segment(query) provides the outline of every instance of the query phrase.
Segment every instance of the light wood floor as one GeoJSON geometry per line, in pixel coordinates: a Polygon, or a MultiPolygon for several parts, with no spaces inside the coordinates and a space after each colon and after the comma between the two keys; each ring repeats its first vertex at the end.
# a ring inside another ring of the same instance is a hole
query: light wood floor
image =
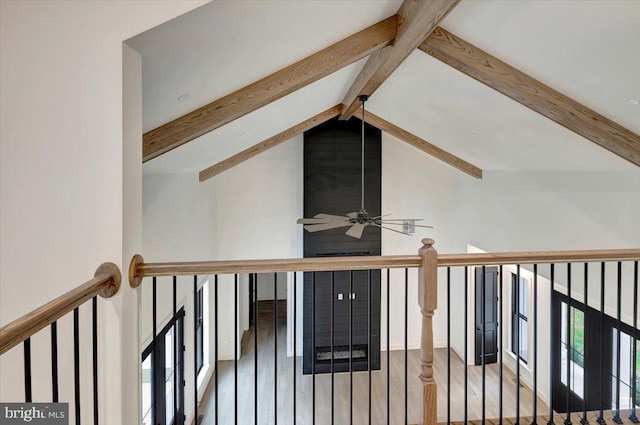
{"type": "MultiPolygon", "coordinates": [[[[274,391],[274,370],[273,361],[274,345],[273,312],[268,303],[260,305],[258,323],[258,424],[275,424],[274,391]]],[[[279,304],[278,325],[277,418],[278,424],[293,424],[293,358],[286,357],[286,304],[279,304]]],[[[254,354],[253,327],[243,342],[242,356],[238,363],[238,424],[254,424],[254,354]]],[[[404,394],[404,351],[392,351],[390,359],[390,424],[405,424],[404,394]]],[[[219,424],[234,424],[234,361],[219,362],[219,424]]],[[[408,402],[407,423],[415,424],[420,422],[422,394],[421,384],[418,378],[420,365],[419,350],[410,350],[408,354],[408,402]]],[[[387,410],[386,352],[381,352],[381,370],[372,372],[371,424],[386,424],[387,410]]],[[[310,375],[302,375],[301,357],[297,357],[296,376],[296,424],[312,424],[313,380],[310,375]]],[[[464,365],[460,358],[452,352],[451,421],[460,421],[464,420],[464,365]]],[[[333,415],[335,424],[349,424],[350,387],[348,373],[335,373],[334,378],[334,406],[333,415]]],[[[331,424],[331,374],[323,374],[315,376],[315,416],[317,424],[331,424]]],[[[368,424],[368,372],[353,372],[353,424],[368,424]]],[[[438,391],[438,422],[447,422],[446,349],[436,349],[434,368],[438,391]]],[[[470,366],[469,370],[468,405],[469,420],[482,418],[481,367],[470,366]]],[[[498,364],[487,365],[486,398],[486,418],[498,418],[498,364]]],[[[505,368],[503,384],[503,417],[515,417],[515,376],[505,368]]],[[[206,392],[200,412],[203,417],[201,424],[215,424],[214,383],[213,378],[206,392]]],[[[520,399],[520,416],[532,416],[532,392],[527,388],[521,386],[520,399]]],[[[538,399],[538,414],[548,413],[548,407],[538,399]]]]}

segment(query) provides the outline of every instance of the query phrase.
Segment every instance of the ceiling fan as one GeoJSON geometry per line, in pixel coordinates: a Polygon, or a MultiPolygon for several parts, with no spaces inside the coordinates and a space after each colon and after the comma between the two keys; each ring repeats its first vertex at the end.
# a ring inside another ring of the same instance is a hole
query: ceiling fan
{"type": "Polygon", "coordinates": [[[360,239],[366,226],[372,226],[411,236],[414,232],[415,227],[430,228],[434,228],[432,226],[420,225],[414,224],[418,221],[422,221],[422,219],[386,219],[390,214],[371,217],[364,207],[364,194],[365,178],[364,174],[365,124],[365,101],[368,100],[368,95],[360,95],[359,98],[362,104],[362,130],[361,153],[361,209],[357,212],[352,212],[343,216],[320,213],[311,218],[302,218],[297,220],[297,224],[303,224],[306,231],[310,232],[314,232],[351,226],[344,234],[354,238],[360,239]],[[388,225],[403,226],[402,230],[392,228],[388,225]]]}

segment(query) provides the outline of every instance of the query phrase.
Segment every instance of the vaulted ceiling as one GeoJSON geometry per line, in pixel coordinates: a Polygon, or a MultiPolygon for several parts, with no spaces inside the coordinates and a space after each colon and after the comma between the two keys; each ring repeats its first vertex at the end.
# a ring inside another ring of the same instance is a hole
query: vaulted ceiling
{"type": "Polygon", "coordinates": [[[420,2],[389,0],[365,1],[215,1],[127,41],[142,54],[143,68],[144,173],[201,172],[202,181],[322,121],[341,114],[347,118],[357,105],[356,94],[372,94],[367,106],[372,124],[472,176],[480,178],[481,170],[637,169],[640,159],[640,107],[627,102],[640,96],[640,1],[460,1],[420,2]]]}

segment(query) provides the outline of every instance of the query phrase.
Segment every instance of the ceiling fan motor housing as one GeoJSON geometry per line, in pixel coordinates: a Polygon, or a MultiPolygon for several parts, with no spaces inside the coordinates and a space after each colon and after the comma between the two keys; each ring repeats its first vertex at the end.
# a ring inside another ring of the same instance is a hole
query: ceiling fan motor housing
{"type": "Polygon", "coordinates": [[[367,211],[363,209],[361,209],[358,213],[357,217],[354,218],[352,222],[356,223],[365,224],[369,223],[370,221],[370,217],[367,211]]]}

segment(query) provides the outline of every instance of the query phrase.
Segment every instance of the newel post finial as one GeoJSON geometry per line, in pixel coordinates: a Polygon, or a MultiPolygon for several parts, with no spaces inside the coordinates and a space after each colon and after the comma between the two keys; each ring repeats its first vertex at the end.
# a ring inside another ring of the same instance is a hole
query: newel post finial
{"type": "Polygon", "coordinates": [[[423,425],[435,425],[437,421],[437,389],[433,374],[434,347],[433,328],[433,318],[434,312],[437,308],[437,270],[438,254],[434,247],[434,239],[426,238],[422,240],[423,245],[419,250],[419,255],[423,261],[419,270],[418,298],[422,316],[421,345],[421,371],[420,378],[423,384],[423,425]]]}

